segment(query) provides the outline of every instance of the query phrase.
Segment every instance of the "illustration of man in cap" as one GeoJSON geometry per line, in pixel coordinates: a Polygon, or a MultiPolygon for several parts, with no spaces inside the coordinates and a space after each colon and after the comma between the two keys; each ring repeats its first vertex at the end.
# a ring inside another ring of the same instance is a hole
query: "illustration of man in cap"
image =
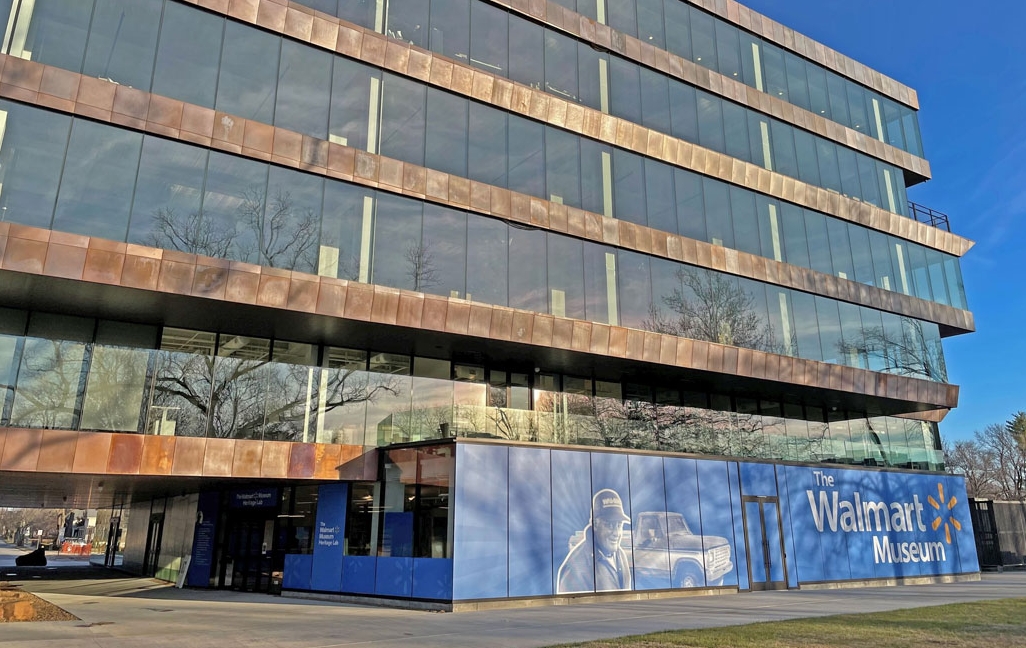
{"type": "Polygon", "coordinates": [[[621,498],[615,490],[603,489],[593,495],[591,523],[584,528],[582,540],[572,547],[558,570],[557,579],[557,593],[566,593],[588,591],[604,591],[632,589],[632,576],[629,558],[625,550],[620,546],[624,525],[630,523],[630,519],[624,512],[621,498]]]}

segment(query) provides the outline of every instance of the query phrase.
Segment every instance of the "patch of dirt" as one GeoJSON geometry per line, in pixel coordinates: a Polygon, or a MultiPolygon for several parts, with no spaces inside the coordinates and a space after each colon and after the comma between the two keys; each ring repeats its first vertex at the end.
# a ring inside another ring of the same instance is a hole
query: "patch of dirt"
{"type": "Polygon", "coordinates": [[[80,619],[62,609],[30,593],[22,591],[19,587],[5,582],[0,582],[0,623],[11,622],[54,621],[76,621],[80,619]]]}

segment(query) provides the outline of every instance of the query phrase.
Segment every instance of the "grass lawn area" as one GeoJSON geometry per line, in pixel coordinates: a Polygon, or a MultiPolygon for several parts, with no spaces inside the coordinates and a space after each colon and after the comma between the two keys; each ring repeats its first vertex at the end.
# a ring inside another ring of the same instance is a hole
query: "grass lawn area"
{"type": "Polygon", "coordinates": [[[799,647],[818,648],[849,647],[856,648],[939,646],[949,648],[987,648],[1026,647],[1026,598],[1000,600],[919,608],[881,613],[842,615],[710,629],[673,631],[573,645],[589,648],[738,647],[799,647]]]}

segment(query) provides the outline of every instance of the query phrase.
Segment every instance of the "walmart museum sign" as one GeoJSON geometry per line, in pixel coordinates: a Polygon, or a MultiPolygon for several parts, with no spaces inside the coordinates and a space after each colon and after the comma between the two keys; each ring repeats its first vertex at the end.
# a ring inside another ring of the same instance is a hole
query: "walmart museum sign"
{"type": "Polygon", "coordinates": [[[946,496],[945,477],[933,475],[884,475],[857,485],[851,484],[846,471],[806,470],[806,480],[811,472],[811,486],[804,493],[813,525],[819,534],[844,534],[847,544],[862,546],[866,556],[870,547],[852,540],[855,534],[867,534],[871,539],[873,564],[933,563],[943,565],[950,562],[952,552],[957,553],[958,534],[963,530],[959,509],[965,506],[964,499],[953,493],[964,493],[959,484],[950,486],[946,496]],[[932,481],[932,489],[922,490],[925,481],[932,481]],[[867,484],[872,491],[867,493],[867,484]]]}

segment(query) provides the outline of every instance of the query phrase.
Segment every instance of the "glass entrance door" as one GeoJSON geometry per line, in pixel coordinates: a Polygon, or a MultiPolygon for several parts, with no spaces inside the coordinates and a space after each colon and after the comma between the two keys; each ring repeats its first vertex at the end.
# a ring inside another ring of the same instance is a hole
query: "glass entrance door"
{"type": "Polygon", "coordinates": [[[155,577],[159,567],[159,560],[164,519],[164,513],[160,513],[151,515],[148,531],[146,548],[146,552],[144,558],[144,576],[155,577]]]}
{"type": "Polygon", "coordinates": [[[230,519],[224,567],[224,586],[234,590],[251,592],[272,593],[274,519],[240,518],[230,519]]]}
{"type": "Polygon", "coordinates": [[[778,499],[774,497],[762,497],[742,496],[746,545],[748,553],[749,575],[751,590],[786,589],[787,585],[786,565],[783,550],[783,538],[778,499]]]}

